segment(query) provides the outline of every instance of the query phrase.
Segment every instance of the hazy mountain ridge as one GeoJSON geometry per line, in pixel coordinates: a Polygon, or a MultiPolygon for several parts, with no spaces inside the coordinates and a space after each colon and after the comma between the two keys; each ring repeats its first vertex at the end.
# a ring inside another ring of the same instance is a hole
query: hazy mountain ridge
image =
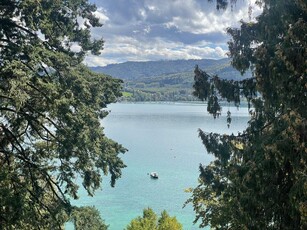
{"type": "Polygon", "coordinates": [[[233,71],[237,72],[236,74],[240,75],[230,64],[230,59],[225,58],[217,60],[211,59],[202,59],[198,60],[194,59],[186,60],[166,60],[158,61],[136,62],[128,62],[116,64],[112,64],[102,67],[90,67],[93,71],[107,74],[112,76],[118,78],[125,80],[130,80],[163,75],[184,72],[191,72],[193,73],[195,65],[197,65],[202,69],[206,71],[211,72],[215,75],[214,70],[223,68],[226,71],[220,71],[221,73],[225,72],[233,71]]]}
{"type": "MultiPolygon", "coordinates": [[[[102,67],[91,67],[93,71],[110,75],[113,77],[123,79],[124,81],[125,100],[138,101],[185,101],[198,100],[192,96],[194,77],[194,69],[196,65],[211,75],[217,75],[222,78],[232,80],[237,80],[242,79],[241,74],[230,65],[230,59],[225,58],[218,60],[209,59],[193,60],[171,60],[159,61],[137,62],[128,62],[117,64],[113,64],[102,67]]],[[[248,73],[243,78],[249,77],[252,74],[248,73]]]]}

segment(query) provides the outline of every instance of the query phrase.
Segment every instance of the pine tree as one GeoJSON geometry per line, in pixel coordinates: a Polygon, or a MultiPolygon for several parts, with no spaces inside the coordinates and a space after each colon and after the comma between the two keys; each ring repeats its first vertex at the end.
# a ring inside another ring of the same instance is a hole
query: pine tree
{"type": "Polygon", "coordinates": [[[177,221],[176,217],[170,217],[168,213],[164,210],[161,214],[161,217],[158,218],[157,214],[150,208],[147,208],[143,210],[143,215],[141,218],[140,216],[132,220],[131,221],[126,228],[126,230],[182,230],[182,225],[177,221]]]}
{"type": "MultiPolygon", "coordinates": [[[[241,97],[245,97],[250,104],[250,118],[247,129],[242,133],[235,135],[221,135],[200,130],[199,135],[208,152],[216,157],[208,166],[200,165],[199,185],[193,191],[193,195],[188,202],[192,203],[196,212],[196,223],[199,219],[201,228],[208,225],[215,229],[307,229],[307,129],[307,64],[306,60],[307,46],[307,2],[302,0],[262,0],[257,2],[262,6],[263,10],[255,22],[248,22],[242,21],[239,29],[229,28],[228,33],[233,37],[229,42],[229,52],[232,59],[232,65],[242,73],[251,68],[253,74],[252,78],[239,81],[228,81],[221,79],[217,76],[210,76],[196,66],[195,71],[194,95],[204,100],[208,100],[208,110],[216,118],[221,111],[220,98],[239,106],[241,97]]],[[[231,123],[231,114],[228,114],[228,123],[231,123]]]]}
{"type": "Polygon", "coordinates": [[[103,39],[94,40],[91,38],[90,27],[102,26],[94,15],[96,7],[83,0],[52,1],[48,0],[1,0],[0,5],[0,223],[1,229],[61,229],[64,223],[69,217],[74,208],[70,203],[69,198],[77,199],[78,188],[77,177],[91,196],[101,185],[102,175],[110,173],[112,187],[121,174],[121,168],[126,167],[118,155],[126,151],[122,146],[106,137],[99,121],[107,115],[106,106],[120,96],[121,82],[108,76],[94,73],[82,64],[85,55],[89,52],[93,54],[99,54],[103,47],[103,39]],[[79,52],[73,51],[72,46],[80,46],[79,52]]]}

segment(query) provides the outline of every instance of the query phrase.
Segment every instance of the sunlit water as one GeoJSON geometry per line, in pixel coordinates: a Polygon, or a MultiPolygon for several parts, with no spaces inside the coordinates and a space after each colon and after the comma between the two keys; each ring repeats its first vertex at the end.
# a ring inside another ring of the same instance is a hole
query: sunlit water
{"type": "MultiPolygon", "coordinates": [[[[112,111],[106,119],[102,122],[107,136],[117,141],[130,150],[122,158],[127,166],[123,171],[122,178],[118,180],[114,188],[110,187],[109,178],[105,176],[103,189],[96,192],[95,197],[88,197],[82,190],[80,199],[73,204],[95,206],[100,212],[102,217],[109,226],[109,230],[120,230],[125,228],[132,219],[142,214],[142,210],[147,207],[151,207],[157,214],[165,210],[172,216],[176,216],[186,230],[198,229],[198,224],[192,225],[195,215],[190,204],[183,209],[183,205],[191,194],[184,192],[186,188],[197,186],[198,170],[199,164],[207,164],[214,158],[207,154],[198,135],[198,129],[209,132],[225,133],[229,134],[244,130],[247,126],[248,116],[247,108],[224,107],[222,115],[217,120],[208,114],[204,104],[171,103],[118,103],[110,105],[108,109],[112,111]],[[226,113],[229,108],[232,113],[232,125],[227,129],[226,118],[226,113]],[[153,181],[148,174],[153,171],[159,172],[159,179],[153,181]]],[[[72,229],[71,224],[65,229],[72,229]]]]}

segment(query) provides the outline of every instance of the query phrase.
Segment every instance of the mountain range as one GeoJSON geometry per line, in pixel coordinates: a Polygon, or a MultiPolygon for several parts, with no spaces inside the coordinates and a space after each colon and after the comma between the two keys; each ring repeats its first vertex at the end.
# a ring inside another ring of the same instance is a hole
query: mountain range
{"type": "Polygon", "coordinates": [[[231,79],[240,77],[240,73],[233,68],[230,64],[230,59],[225,58],[217,60],[211,59],[201,59],[179,60],[165,60],[157,61],[135,62],[130,62],[132,61],[116,64],[111,64],[103,67],[99,66],[95,67],[90,67],[93,71],[110,75],[116,78],[119,78],[125,80],[131,80],[150,77],[155,77],[163,75],[179,73],[186,72],[193,72],[195,66],[197,65],[208,73],[214,74],[218,74],[221,78],[231,78],[231,79]]]}
{"type": "Polygon", "coordinates": [[[243,76],[235,69],[231,65],[231,60],[227,58],[217,60],[211,59],[203,59],[197,60],[193,59],[189,60],[168,60],[139,62],[128,62],[116,64],[112,64],[101,67],[90,67],[93,71],[106,74],[124,81],[124,100],[135,101],[184,101],[197,100],[192,95],[192,88],[194,76],[194,69],[197,64],[201,70],[202,69],[211,75],[217,75],[224,79],[235,80],[250,77],[251,73],[249,72],[243,76]]]}

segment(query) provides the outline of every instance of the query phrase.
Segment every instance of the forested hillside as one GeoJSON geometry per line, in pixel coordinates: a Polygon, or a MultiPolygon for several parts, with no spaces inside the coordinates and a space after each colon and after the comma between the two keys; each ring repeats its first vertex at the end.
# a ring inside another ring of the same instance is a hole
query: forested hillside
{"type": "MultiPolygon", "coordinates": [[[[237,80],[242,78],[241,74],[230,65],[230,59],[224,58],[226,59],[215,60],[211,59],[191,60],[169,60],[159,61],[137,62],[128,62],[117,64],[113,64],[103,67],[93,67],[92,70],[102,73],[108,74],[114,77],[119,78],[124,80],[124,93],[123,100],[134,101],[189,101],[198,100],[192,94],[192,88],[194,76],[194,68],[196,65],[213,75],[217,74],[220,78],[237,80]]],[[[247,73],[243,78],[250,77],[251,73],[247,73]]]]}

